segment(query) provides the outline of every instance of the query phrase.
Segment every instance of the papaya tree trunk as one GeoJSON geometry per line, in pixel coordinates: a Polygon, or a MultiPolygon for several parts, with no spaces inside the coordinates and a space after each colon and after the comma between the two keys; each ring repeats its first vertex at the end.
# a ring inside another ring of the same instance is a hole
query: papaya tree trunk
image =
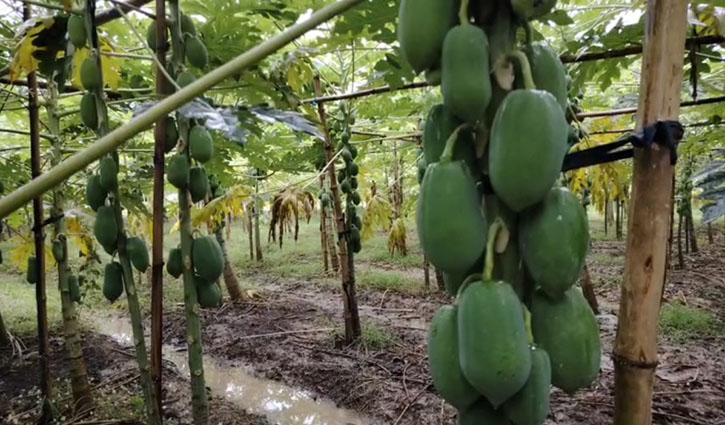
{"type": "Polygon", "coordinates": [[[678,222],[677,242],[678,250],[678,261],[679,267],[682,271],[685,267],[682,240],[683,214],[678,214],[679,221],[678,222]]]}
{"type": "MultiPolygon", "coordinates": [[[[50,372],[49,344],[46,297],[45,262],[45,236],[43,226],[44,215],[43,210],[43,198],[41,194],[32,199],[33,211],[33,224],[34,244],[36,260],[35,264],[37,280],[35,287],[37,322],[38,356],[40,371],[40,380],[39,384],[42,397],[42,409],[38,424],[50,424],[53,419],[53,410],[51,405],[52,393],[52,384],[50,372]]],[[[29,123],[31,159],[31,177],[36,180],[41,174],[42,170],[40,148],[38,98],[38,86],[35,72],[30,72],[27,77],[29,89],[28,96],[29,123]]],[[[23,16],[24,21],[31,19],[31,9],[29,4],[24,3],[23,16]]]]}
{"type": "Polygon", "coordinates": [[[444,292],[446,291],[445,282],[444,278],[443,273],[440,269],[436,268],[434,268],[435,272],[437,286],[439,292],[444,292]]]}
{"type": "Polygon", "coordinates": [[[259,191],[259,179],[255,179],[254,211],[254,236],[255,240],[256,260],[258,262],[263,262],[263,255],[261,241],[259,216],[261,212],[261,203],[258,195],[259,191]]]}
{"type": "MultiPolygon", "coordinates": [[[[186,188],[180,188],[178,192],[180,223],[180,235],[183,266],[184,307],[186,315],[188,363],[190,374],[192,401],[192,416],[194,425],[206,425],[209,421],[208,397],[206,390],[204,371],[200,311],[197,290],[194,280],[194,273],[191,254],[193,240],[192,231],[190,194],[186,188]]],[[[182,72],[184,64],[184,40],[181,28],[181,13],[179,0],[170,0],[169,5],[171,20],[172,60],[172,67],[175,76],[182,72]]],[[[188,138],[190,127],[189,120],[177,111],[176,117],[181,143],[179,154],[185,155],[187,162],[191,162],[188,144],[188,138]]]]}
{"type": "MultiPolygon", "coordinates": [[[[118,258],[122,268],[124,285],[131,323],[137,362],[139,368],[140,382],[144,396],[144,404],[151,424],[160,424],[161,420],[157,408],[158,404],[155,400],[156,395],[150,377],[150,363],[146,346],[143,319],[138,298],[133,270],[126,249],[126,235],[119,188],[117,187],[109,193],[118,228],[118,240],[117,244],[118,258]]],[[[98,37],[94,18],[96,4],[96,0],[85,0],[86,10],[84,11],[85,27],[90,39],[91,46],[96,52],[100,51],[98,37]]],[[[97,89],[92,92],[95,98],[98,118],[98,134],[102,137],[108,134],[110,130],[107,110],[102,89],[97,89]]],[[[95,59],[99,75],[100,87],[104,87],[100,54],[96,54],[95,59]]],[[[116,164],[120,166],[118,151],[114,151],[110,154],[116,164]]]]}
{"type": "Polygon", "coordinates": [[[430,291],[430,264],[426,256],[424,256],[423,266],[424,276],[424,287],[426,291],[430,291]]]}
{"type": "MultiPolygon", "coordinates": [[[[325,273],[329,272],[328,250],[327,237],[326,212],[325,206],[321,202],[320,207],[320,231],[321,243],[323,262],[323,268],[325,273]]],[[[324,191],[324,174],[319,174],[318,181],[321,193],[324,191]]]]}
{"type": "Polygon", "coordinates": [[[247,224],[248,238],[249,246],[250,260],[254,260],[254,239],[253,220],[254,208],[251,203],[248,203],[246,208],[247,210],[247,224]]]}
{"type": "Polygon", "coordinates": [[[587,264],[585,263],[580,275],[580,282],[582,290],[584,296],[591,308],[595,315],[600,313],[598,303],[594,289],[593,283],[591,277],[587,264]]]}
{"type": "Polygon", "coordinates": [[[621,240],[622,236],[622,218],[623,200],[617,199],[615,205],[616,210],[615,219],[615,226],[616,236],[617,240],[621,240]]]}
{"type": "MultiPolygon", "coordinates": [[[[697,253],[698,251],[697,237],[694,225],[694,219],[693,215],[691,197],[687,204],[687,218],[686,216],[687,221],[688,231],[690,243],[689,243],[692,253],[697,253]]],[[[690,196],[692,195],[690,191],[690,196]]]]}
{"type": "Polygon", "coordinates": [[[685,249],[685,253],[689,254],[690,252],[690,237],[689,218],[685,211],[683,210],[682,215],[683,213],[684,235],[685,249]]]}
{"type": "Polygon", "coordinates": [[[234,302],[238,302],[243,300],[243,292],[239,281],[230,262],[227,248],[222,231],[222,227],[217,227],[214,233],[217,240],[222,250],[224,263],[223,272],[223,278],[231,300],[234,302]]]}
{"type": "Polygon", "coordinates": [[[4,323],[2,316],[2,314],[0,314],[0,347],[6,347],[10,345],[11,343],[10,335],[4,323]]]}
{"type": "MultiPolygon", "coordinates": [[[[328,173],[333,200],[339,251],[343,299],[345,330],[345,343],[350,344],[361,336],[361,328],[355,290],[355,284],[353,272],[351,268],[352,262],[351,250],[349,251],[346,241],[345,222],[339,189],[333,160],[334,156],[334,149],[328,126],[323,102],[318,102],[317,106],[321,124],[325,135],[325,148],[326,160],[329,164],[328,173]]],[[[315,93],[317,97],[323,95],[319,76],[314,77],[315,93]]]]}
{"type": "MultiPolygon", "coordinates": [[[[657,359],[657,345],[661,299],[664,289],[666,246],[670,212],[671,185],[674,168],[671,162],[669,149],[655,143],[651,149],[634,148],[631,203],[630,201],[624,272],[617,329],[613,350],[615,372],[614,413],[613,423],[620,425],[645,425],[652,424],[653,388],[657,359]]],[[[637,129],[660,120],[677,120],[679,112],[687,18],[688,2],[683,0],[649,0],[647,4],[637,119],[637,129]]]]}
{"type": "Polygon", "coordinates": [[[675,192],[676,182],[674,173],[673,172],[672,182],[672,186],[670,198],[670,211],[669,232],[667,250],[667,256],[666,263],[668,269],[671,265],[672,253],[674,242],[675,204],[675,192]]]}
{"type": "MultiPolygon", "coordinates": [[[[62,317],[68,368],[71,384],[71,388],[76,412],[86,412],[93,407],[94,402],[83,355],[81,334],[79,328],[77,312],[71,295],[68,278],[71,274],[68,258],[67,234],[65,218],[60,218],[54,223],[55,243],[61,244],[63,256],[57,263],[58,279],[58,287],[60,291],[62,317]]],[[[48,81],[48,97],[46,101],[46,108],[49,131],[55,138],[51,141],[52,151],[51,164],[55,166],[62,161],[62,144],[59,117],[57,113],[57,104],[58,94],[57,85],[51,77],[48,81]]],[[[65,201],[63,191],[64,186],[56,186],[53,191],[53,216],[62,217],[65,209],[65,201]]]]}
{"type": "Polygon", "coordinates": [[[609,212],[609,200],[605,198],[604,207],[604,232],[605,236],[608,235],[609,212]]]}
{"type": "Polygon", "coordinates": [[[333,219],[328,219],[330,220],[326,220],[326,226],[327,246],[329,254],[330,263],[333,271],[336,272],[340,271],[339,257],[337,252],[333,219]]]}

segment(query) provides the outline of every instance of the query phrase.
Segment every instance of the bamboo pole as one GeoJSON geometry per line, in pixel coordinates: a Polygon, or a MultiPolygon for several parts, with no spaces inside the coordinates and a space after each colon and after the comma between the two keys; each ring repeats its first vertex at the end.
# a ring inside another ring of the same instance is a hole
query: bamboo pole
{"type": "Polygon", "coordinates": [[[98,140],[89,147],[67,159],[41,176],[36,181],[30,182],[17,189],[0,200],[0,219],[5,217],[28,202],[33,198],[47,191],[100,158],[137,134],[149,128],[158,118],[179,108],[213,86],[255,64],[279,50],[308,31],[361,3],[364,0],[341,0],[315,11],[309,18],[290,27],[281,33],[250,49],[223,65],[213,70],[182,89],[164,99],[148,110],[98,140]]]}
{"type": "MultiPolygon", "coordinates": [[[[657,362],[657,335],[660,304],[663,291],[666,261],[666,250],[671,206],[671,187],[673,172],[668,149],[656,144],[649,149],[635,149],[633,164],[633,185],[629,213],[626,256],[617,332],[613,350],[615,362],[615,398],[614,421],[615,425],[649,425],[652,421],[653,384],[657,362]]],[[[649,0],[647,4],[647,20],[643,51],[639,105],[637,124],[640,128],[658,120],[677,119],[679,114],[680,95],[687,20],[687,0],[649,0]]]]}
{"type": "MultiPolygon", "coordinates": [[[[322,128],[325,135],[325,148],[326,158],[329,165],[327,170],[333,199],[333,205],[338,236],[338,250],[342,284],[345,331],[345,342],[350,344],[361,335],[361,330],[353,277],[351,268],[352,264],[351,260],[352,256],[347,242],[345,222],[335,168],[333,160],[334,152],[332,141],[327,124],[324,102],[317,103],[318,112],[322,128]]],[[[315,94],[319,97],[322,93],[320,78],[317,75],[314,79],[315,94]]]]}
{"type": "MultiPolygon", "coordinates": [[[[38,194],[32,199],[33,209],[33,227],[36,264],[35,262],[37,280],[35,284],[36,294],[38,348],[38,355],[40,371],[40,387],[42,398],[42,406],[41,415],[38,421],[39,424],[50,424],[53,420],[53,413],[51,404],[52,392],[52,384],[50,370],[48,328],[46,299],[45,262],[45,236],[43,226],[43,201],[42,194],[38,194]]],[[[31,175],[34,180],[41,176],[41,162],[39,128],[38,93],[37,81],[35,72],[30,72],[28,76],[28,97],[31,167],[31,175]]],[[[31,6],[25,2],[23,10],[23,21],[27,21],[32,18],[31,6]]]]}
{"type": "MultiPolygon", "coordinates": [[[[162,356],[163,310],[163,275],[164,255],[163,250],[164,228],[164,185],[166,130],[166,122],[167,115],[163,115],[155,122],[154,137],[154,147],[153,210],[152,233],[152,266],[151,289],[151,378],[155,395],[156,409],[159,413],[159,422],[163,421],[162,388],[163,371],[162,356]]],[[[161,68],[165,67],[167,47],[167,28],[165,19],[156,19],[156,55],[157,59],[155,88],[157,96],[161,98],[167,94],[167,83],[166,78],[161,68]]],[[[155,0],[156,16],[166,17],[165,0],[155,0]]]]}
{"type": "MultiPolygon", "coordinates": [[[[327,244],[327,234],[326,213],[326,209],[325,205],[321,201],[320,208],[320,232],[323,263],[324,272],[329,273],[328,249],[327,244]]],[[[318,183],[322,194],[325,188],[324,183],[324,173],[321,173],[318,177],[318,183]]]]}

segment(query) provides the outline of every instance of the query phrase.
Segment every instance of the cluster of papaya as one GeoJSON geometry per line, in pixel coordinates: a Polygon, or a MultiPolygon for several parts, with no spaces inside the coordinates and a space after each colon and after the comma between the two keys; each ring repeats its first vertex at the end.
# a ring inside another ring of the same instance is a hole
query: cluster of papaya
{"type": "MultiPolygon", "coordinates": [[[[223,271],[224,264],[223,253],[220,245],[214,236],[209,235],[194,238],[189,259],[195,285],[197,292],[198,303],[201,307],[208,308],[218,307],[221,303],[222,295],[219,279],[223,271]]],[[[184,272],[185,268],[184,256],[180,247],[170,249],[166,266],[168,274],[178,279],[184,272]]]]}
{"type": "Polygon", "coordinates": [[[421,245],[430,262],[443,272],[447,291],[456,298],[455,304],[442,307],[432,319],[428,342],[430,371],[438,394],[459,410],[459,424],[498,424],[537,425],[543,423],[549,412],[549,396],[551,384],[569,393],[592,383],[599,371],[601,346],[597,321],[579,289],[574,287],[590,244],[585,210],[575,195],[558,185],[561,168],[571,140],[567,114],[569,82],[563,65],[551,47],[531,40],[530,20],[551,12],[557,0],[401,0],[398,33],[402,55],[416,72],[425,72],[429,83],[441,85],[443,103],[430,109],[423,128],[423,151],[417,167],[421,184],[417,210],[417,226],[421,245]],[[518,47],[519,38],[527,41],[518,47]]]}
{"type": "MultiPolygon", "coordinates": [[[[81,84],[86,91],[82,98],[80,106],[80,114],[83,124],[91,130],[97,130],[99,125],[99,118],[97,104],[96,92],[102,88],[102,74],[95,53],[91,53],[81,64],[80,73],[81,84]]],[[[86,48],[89,38],[84,19],[81,15],[74,14],[69,17],[67,27],[68,38],[76,49],[86,48]]]]}
{"type": "MultiPolygon", "coordinates": [[[[52,243],[51,251],[54,258],[57,263],[67,261],[67,247],[65,234],[60,234],[52,243]]],[[[70,298],[72,302],[81,302],[80,280],[73,274],[68,274],[66,278],[70,298]]]]}
{"type": "MultiPolygon", "coordinates": [[[[178,24],[184,43],[184,54],[189,64],[194,67],[201,69],[205,68],[208,63],[208,50],[198,34],[193,21],[189,16],[182,13],[178,24]]],[[[157,48],[156,22],[151,22],[147,28],[146,39],[148,46],[155,52],[157,48]]],[[[194,81],[195,79],[194,75],[188,71],[183,71],[178,74],[176,80],[177,84],[182,88],[194,81]]]]}
{"type": "MultiPolygon", "coordinates": [[[[345,165],[338,171],[337,179],[341,190],[346,196],[346,227],[348,234],[349,245],[354,253],[359,253],[362,247],[361,240],[362,221],[358,213],[357,208],[362,199],[358,189],[358,182],[359,166],[355,161],[358,154],[357,147],[351,143],[352,134],[351,127],[355,123],[355,118],[347,103],[340,103],[339,118],[332,127],[332,135],[339,135],[340,145],[340,154],[345,165]]],[[[328,203],[332,200],[327,193],[323,192],[320,196],[324,207],[325,202],[324,195],[328,196],[328,203]]]]}
{"type": "MultiPolygon", "coordinates": [[[[167,180],[176,187],[189,192],[192,202],[197,203],[215,195],[219,195],[220,188],[216,177],[210,179],[202,164],[206,163],[213,157],[214,147],[212,136],[203,125],[195,125],[189,130],[187,140],[188,156],[184,153],[175,154],[169,160],[167,167],[167,180]],[[190,166],[190,158],[197,162],[197,166],[190,166]]],[[[173,145],[175,146],[179,136],[173,118],[167,117],[167,131],[166,135],[167,141],[173,136],[173,145]]]]}

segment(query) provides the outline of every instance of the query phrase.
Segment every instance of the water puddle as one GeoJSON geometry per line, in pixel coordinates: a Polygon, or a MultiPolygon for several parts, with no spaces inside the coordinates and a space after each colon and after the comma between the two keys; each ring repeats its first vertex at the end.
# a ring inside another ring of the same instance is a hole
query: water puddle
{"type": "MultiPolygon", "coordinates": [[[[204,363],[206,384],[214,395],[223,397],[249,413],[265,416],[271,423],[281,425],[368,425],[369,421],[365,420],[353,412],[336,407],[332,402],[314,399],[312,393],[292,388],[275,381],[257,378],[246,372],[242,366],[227,366],[205,354],[204,363]]],[[[133,340],[130,322],[126,319],[115,317],[96,317],[91,324],[99,333],[109,336],[121,345],[132,346],[133,340]]],[[[186,353],[176,351],[172,346],[164,346],[164,358],[172,363],[187,376],[189,375],[186,353]]]]}

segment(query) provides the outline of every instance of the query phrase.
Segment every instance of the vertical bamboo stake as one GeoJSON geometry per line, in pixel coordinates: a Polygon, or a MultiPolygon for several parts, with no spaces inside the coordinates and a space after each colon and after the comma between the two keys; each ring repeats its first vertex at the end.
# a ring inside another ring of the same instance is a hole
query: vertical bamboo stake
{"type": "MultiPolygon", "coordinates": [[[[144,396],[144,404],[151,424],[158,424],[160,420],[159,413],[156,408],[157,404],[154,400],[156,395],[150,379],[150,365],[146,346],[143,319],[136,289],[135,279],[132,266],[126,250],[126,236],[119,188],[117,187],[109,193],[114,211],[118,228],[117,255],[122,268],[123,280],[132,328],[137,363],[139,367],[140,382],[144,396]]],[[[96,0],[85,0],[86,9],[84,16],[86,29],[88,34],[92,52],[95,52],[95,58],[99,74],[98,78],[102,86],[92,92],[95,97],[98,117],[98,134],[105,137],[110,131],[110,126],[107,109],[103,92],[103,71],[97,32],[94,19],[96,0]]],[[[117,164],[120,164],[117,150],[110,153],[117,164]]]]}
{"type": "MultiPolygon", "coordinates": [[[[162,362],[163,306],[163,267],[164,261],[163,254],[164,218],[164,184],[166,132],[166,122],[167,115],[163,115],[156,122],[154,132],[154,159],[152,239],[151,320],[151,377],[155,394],[156,409],[159,413],[159,422],[163,421],[162,392],[163,367],[162,362]]],[[[164,74],[159,66],[164,67],[166,63],[167,41],[167,26],[165,20],[165,0],[155,0],[156,24],[156,54],[158,62],[156,66],[156,93],[160,98],[166,95],[168,85],[164,74]]]]}
{"type": "Polygon", "coordinates": [[[260,175],[259,170],[257,170],[255,180],[255,194],[253,198],[254,206],[254,233],[256,256],[256,262],[263,262],[263,253],[261,243],[260,227],[259,218],[261,212],[262,206],[258,193],[259,191],[259,183],[260,175]]]}
{"type": "MultiPolygon", "coordinates": [[[[209,420],[208,397],[206,391],[204,370],[200,311],[192,261],[192,245],[193,241],[191,217],[191,199],[187,188],[179,188],[178,195],[180,222],[180,235],[183,264],[184,303],[185,307],[187,331],[188,363],[190,373],[192,402],[192,416],[194,425],[207,425],[209,420]]],[[[184,40],[181,25],[181,14],[179,0],[170,0],[169,4],[172,24],[171,28],[172,50],[172,64],[174,75],[178,75],[184,68],[184,40]]],[[[181,113],[177,112],[176,116],[181,141],[179,149],[179,153],[186,156],[186,160],[190,162],[188,142],[190,123],[181,113]]]]}
{"type": "MultiPolygon", "coordinates": [[[[671,185],[673,173],[669,150],[655,144],[650,150],[635,149],[632,194],[629,213],[626,257],[618,326],[613,352],[615,360],[615,402],[614,423],[618,425],[651,425],[653,385],[657,360],[657,337],[660,303],[664,285],[666,250],[671,202],[671,185]]],[[[643,51],[640,93],[637,121],[639,127],[661,120],[678,119],[687,18],[687,0],[649,0],[647,6],[647,20],[643,51]]]]}
{"type": "MultiPolygon", "coordinates": [[[[325,273],[329,272],[328,250],[327,245],[327,235],[326,212],[326,207],[321,202],[320,207],[320,230],[321,244],[323,260],[324,271],[325,273]]],[[[324,191],[324,174],[319,174],[318,181],[321,192],[324,191]]]]}
{"type": "MultiPolygon", "coordinates": [[[[318,101],[317,106],[321,124],[325,135],[325,144],[326,160],[329,164],[328,173],[333,200],[336,228],[338,235],[338,245],[343,294],[345,333],[345,342],[350,344],[361,335],[361,329],[355,293],[354,281],[351,274],[348,248],[345,235],[345,223],[334,163],[332,160],[334,156],[333,147],[327,124],[324,103],[318,101]]],[[[319,97],[323,94],[319,76],[314,77],[315,97],[319,97]]]]}
{"type": "Polygon", "coordinates": [[[253,220],[254,208],[251,202],[248,202],[245,208],[247,216],[247,225],[249,244],[250,256],[250,260],[254,260],[254,242],[253,237],[254,239],[253,220]]]}
{"type": "MultiPolygon", "coordinates": [[[[37,281],[35,285],[36,293],[38,352],[40,371],[40,387],[42,398],[42,411],[38,422],[44,424],[49,423],[53,420],[52,407],[50,403],[52,392],[49,359],[49,349],[46,295],[45,268],[45,238],[43,226],[43,196],[39,195],[33,199],[33,226],[36,261],[36,271],[37,281]]],[[[30,72],[27,77],[29,90],[28,95],[29,123],[31,158],[31,175],[33,179],[37,178],[41,173],[38,101],[37,96],[38,90],[36,72],[30,72]]],[[[31,17],[31,9],[29,4],[24,3],[23,18],[27,22],[31,17]]]]}

